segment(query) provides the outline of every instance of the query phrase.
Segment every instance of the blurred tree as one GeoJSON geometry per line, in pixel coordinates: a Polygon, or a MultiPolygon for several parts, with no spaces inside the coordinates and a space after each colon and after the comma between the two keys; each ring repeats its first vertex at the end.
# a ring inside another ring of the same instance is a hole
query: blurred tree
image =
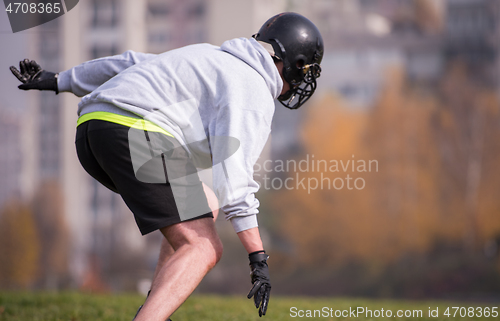
{"type": "Polygon", "coordinates": [[[301,254],[302,261],[312,266],[335,266],[349,261],[368,260],[383,265],[409,251],[424,252],[432,246],[433,238],[439,229],[438,197],[439,183],[435,179],[439,171],[438,152],[429,128],[429,123],[436,104],[430,99],[425,99],[413,93],[405,87],[404,75],[398,71],[391,73],[390,79],[379,101],[370,113],[349,111],[338,98],[326,97],[311,109],[304,128],[304,145],[308,154],[314,155],[316,160],[355,162],[354,171],[350,162],[346,172],[339,166],[339,172],[323,171],[300,173],[307,179],[314,179],[320,182],[326,178],[330,181],[341,178],[345,186],[336,190],[331,184],[311,193],[298,189],[284,192],[277,198],[275,203],[280,212],[286,213],[282,229],[286,235],[301,235],[301,238],[290,238],[301,254]],[[358,190],[353,186],[357,177],[364,180],[364,188],[358,190]],[[377,166],[363,168],[360,164],[368,164],[372,160],[377,166]],[[351,189],[347,186],[348,174],[350,178],[351,189]]]}
{"type": "Polygon", "coordinates": [[[465,230],[458,235],[462,236],[466,248],[471,252],[477,252],[488,239],[494,239],[500,231],[500,222],[498,215],[500,208],[500,203],[496,193],[500,188],[500,171],[498,167],[500,160],[500,143],[498,139],[500,132],[500,104],[494,91],[489,90],[476,81],[470,79],[470,72],[464,64],[456,62],[451,65],[449,73],[443,79],[440,90],[442,101],[442,105],[436,118],[434,133],[440,145],[443,173],[443,206],[455,210],[457,215],[462,217],[465,230]]]}
{"type": "Polygon", "coordinates": [[[0,287],[10,289],[25,289],[31,287],[36,279],[38,270],[39,250],[40,250],[36,226],[30,207],[18,200],[12,200],[5,205],[0,214],[0,287]]]}
{"type": "Polygon", "coordinates": [[[439,171],[439,154],[430,130],[430,121],[437,107],[435,101],[416,92],[407,86],[403,72],[395,70],[389,75],[388,80],[379,100],[371,111],[369,124],[366,129],[366,146],[371,158],[377,159],[383,169],[368,188],[368,192],[376,196],[377,201],[373,204],[372,211],[386,220],[381,232],[386,243],[380,245],[387,248],[387,259],[394,259],[406,252],[414,252],[423,253],[431,247],[433,239],[439,230],[439,211],[437,207],[439,191],[439,182],[436,178],[439,171]]]}
{"type": "MultiPolygon", "coordinates": [[[[305,183],[311,182],[311,186],[318,184],[317,189],[308,193],[307,188],[295,188],[279,193],[272,199],[277,212],[283,213],[280,220],[281,232],[292,242],[297,253],[301,253],[298,263],[310,267],[322,266],[326,268],[337,265],[349,258],[370,255],[371,248],[366,240],[370,238],[370,225],[374,223],[367,206],[366,198],[359,198],[355,205],[351,203],[355,198],[353,194],[360,195],[361,191],[347,190],[346,186],[340,191],[331,186],[336,178],[337,187],[346,183],[346,175],[356,178],[359,173],[352,173],[350,163],[345,174],[339,164],[340,172],[321,169],[302,172],[288,172],[289,176],[297,182],[304,178],[305,183]],[[349,203],[355,207],[348,207],[349,203]]],[[[326,96],[311,109],[303,131],[304,145],[310,160],[328,160],[327,168],[331,166],[330,160],[339,160],[352,162],[354,153],[356,159],[362,158],[366,154],[362,147],[362,131],[366,124],[366,115],[359,111],[355,112],[343,107],[343,101],[338,97],[326,96]]],[[[306,155],[300,155],[295,162],[306,159],[306,155]]],[[[291,266],[285,262],[283,266],[291,266]]]]}
{"type": "MultiPolygon", "coordinates": [[[[275,211],[280,215],[279,233],[291,244],[296,256],[279,253],[275,257],[282,258],[281,266],[291,269],[322,270],[329,274],[355,263],[364,265],[363,276],[368,279],[383,274],[385,269],[409,255],[422,258],[439,256],[440,251],[447,251],[439,244],[448,244],[457,249],[469,248],[477,260],[482,254],[483,245],[500,236],[500,200],[497,195],[500,188],[500,104],[495,93],[469,79],[464,69],[454,66],[443,79],[441,86],[425,91],[407,83],[404,73],[396,70],[390,73],[385,86],[375,106],[368,111],[353,111],[338,97],[327,96],[309,108],[303,131],[305,153],[317,160],[333,161],[376,160],[380,171],[364,172],[348,167],[346,171],[317,170],[298,173],[305,183],[330,179],[343,178],[345,184],[348,173],[354,182],[357,177],[365,179],[366,185],[363,189],[320,187],[310,193],[305,189],[281,190],[272,198],[275,211]]],[[[439,261],[443,270],[470,259],[461,254],[450,259],[439,261]]],[[[304,159],[307,155],[298,155],[297,159],[304,159]]],[[[288,177],[295,177],[293,171],[288,177]]]]}
{"type": "Polygon", "coordinates": [[[39,273],[38,285],[45,289],[57,289],[63,286],[68,276],[68,260],[70,241],[68,229],[65,219],[63,209],[63,197],[61,189],[58,183],[54,181],[45,181],[40,186],[33,200],[32,205],[34,216],[38,230],[39,242],[41,253],[39,261],[40,270],[39,273]]]}

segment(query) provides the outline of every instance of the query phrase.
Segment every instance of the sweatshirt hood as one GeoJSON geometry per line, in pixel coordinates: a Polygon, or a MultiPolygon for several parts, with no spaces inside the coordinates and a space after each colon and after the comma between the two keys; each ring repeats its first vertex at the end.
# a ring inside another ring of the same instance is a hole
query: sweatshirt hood
{"type": "Polygon", "coordinates": [[[249,39],[245,38],[237,38],[235,39],[229,40],[223,43],[220,48],[224,51],[229,53],[245,62],[258,72],[264,79],[272,95],[276,99],[281,94],[283,83],[280,75],[271,56],[265,48],[252,38],[249,39]]]}

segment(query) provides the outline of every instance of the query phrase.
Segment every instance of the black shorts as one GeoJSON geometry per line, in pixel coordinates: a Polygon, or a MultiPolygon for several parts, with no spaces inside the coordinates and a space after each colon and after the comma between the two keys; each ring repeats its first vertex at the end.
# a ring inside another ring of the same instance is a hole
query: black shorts
{"type": "Polygon", "coordinates": [[[109,189],[120,194],[126,204],[133,213],[137,224],[143,235],[164,227],[189,220],[213,216],[208,204],[201,182],[196,174],[196,169],[189,160],[189,155],[176,140],[162,133],[141,130],[102,120],[90,120],[78,125],[76,136],[76,147],[79,160],[85,170],[94,178],[109,189]],[[172,178],[170,183],[168,178],[166,161],[168,165],[168,172],[172,178]],[[173,176],[179,177],[174,180],[173,176]]]}

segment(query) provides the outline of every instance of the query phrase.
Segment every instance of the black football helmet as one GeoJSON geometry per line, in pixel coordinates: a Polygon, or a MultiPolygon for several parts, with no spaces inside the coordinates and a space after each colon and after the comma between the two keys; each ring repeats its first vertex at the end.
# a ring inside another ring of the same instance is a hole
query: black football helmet
{"type": "Polygon", "coordinates": [[[290,86],[290,90],[284,94],[279,96],[278,99],[285,107],[292,109],[296,109],[303,105],[313,94],[317,86],[316,80],[320,75],[321,70],[320,65],[323,55],[324,47],[322,38],[320,33],[316,26],[309,20],[300,14],[288,12],[274,16],[264,23],[257,34],[252,36],[257,40],[270,44],[273,48],[275,55],[279,60],[283,61],[283,76],[290,86]]]}

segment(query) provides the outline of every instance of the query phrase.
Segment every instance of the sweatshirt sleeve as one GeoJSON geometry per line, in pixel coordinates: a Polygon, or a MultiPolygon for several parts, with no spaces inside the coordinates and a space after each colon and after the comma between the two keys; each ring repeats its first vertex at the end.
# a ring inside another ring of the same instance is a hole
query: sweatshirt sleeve
{"type": "Polygon", "coordinates": [[[214,189],[218,197],[219,202],[227,220],[231,220],[232,225],[237,233],[258,226],[256,214],[258,213],[259,202],[255,195],[259,188],[259,184],[253,179],[254,166],[264,147],[269,136],[272,116],[262,110],[234,108],[227,106],[218,112],[216,122],[215,139],[212,139],[213,171],[214,189]],[[228,142],[227,137],[231,137],[228,142]]]}
{"type": "Polygon", "coordinates": [[[88,94],[119,73],[133,65],[156,56],[155,54],[140,53],[129,50],[120,55],[100,58],[83,63],[68,70],[59,73],[58,80],[58,87],[60,92],[70,92],[80,97],[88,94]]]}

